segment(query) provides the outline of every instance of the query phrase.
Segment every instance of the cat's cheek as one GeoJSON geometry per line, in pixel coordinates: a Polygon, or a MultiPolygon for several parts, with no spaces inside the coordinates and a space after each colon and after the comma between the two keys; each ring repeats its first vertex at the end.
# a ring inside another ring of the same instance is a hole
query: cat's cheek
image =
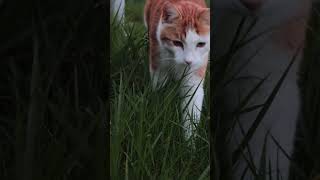
{"type": "Polygon", "coordinates": [[[183,62],[184,57],[185,59],[183,51],[181,49],[177,48],[175,48],[175,53],[174,57],[176,64],[182,64],[183,62]]]}
{"type": "Polygon", "coordinates": [[[209,54],[209,51],[206,51],[204,54],[203,52],[202,59],[204,59],[208,58],[209,54]]]}
{"type": "Polygon", "coordinates": [[[173,47],[165,44],[162,46],[162,48],[165,52],[166,56],[169,56],[166,58],[174,57],[175,55],[175,50],[172,48],[173,47]]]}

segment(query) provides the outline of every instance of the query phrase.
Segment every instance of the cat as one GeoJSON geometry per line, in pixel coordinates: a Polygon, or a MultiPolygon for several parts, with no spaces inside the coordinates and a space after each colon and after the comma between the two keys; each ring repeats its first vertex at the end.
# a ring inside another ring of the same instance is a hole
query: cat
{"type": "Polygon", "coordinates": [[[110,11],[111,15],[115,16],[117,21],[120,22],[124,22],[125,8],[125,0],[111,0],[110,9],[112,10],[110,11]]]}
{"type": "MultiPolygon", "coordinates": [[[[307,21],[311,5],[311,0],[213,0],[214,23],[213,36],[215,38],[214,57],[218,59],[227,53],[242,17],[247,17],[243,27],[249,27],[251,22],[257,21],[250,32],[247,35],[247,39],[261,33],[260,36],[239,49],[237,51],[232,58],[233,65],[230,69],[230,77],[236,73],[235,79],[224,88],[225,96],[226,108],[228,112],[232,112],[236,110],[240,103],[261,79],[267,77],[265,81],[248,103],[247,108],[261,105],[266,101],[287,67],[297,52],[296,59],[271,105],[255,132],[247,147],[240,154],[240,160],[233,167],[233,175],[234,179],[240,179],[248,164],[247,160],[253,159],[254,165],[258,169],[266,137],[266,154],[267,170],[270,162],[271,172],[272,179],[277,179],[277,169],[279,168],[282,179],[288,179],[290,166],[290,161],[282,150],[284,150],[289,156],[292,154],[296,125],[299,116],[300,106],[299,88],[297,84],[299,65],[302,59],[303,48],[307,21]],[[250,61],[247,60],[251,57],[250,61]]],[[[232,130],[231,139],[229,146],[231,153],[237,148],[244,138],[244,134],[246,134],[256,118],[261,108],[259,108],[241,115],[232,130]]],[[[244,176],[244,179],[254,179],[254,173],[249,168],[247,172],[244,176]]],[[[244,35],[246,31],[244,29],[240,35],[244,35]]]]}
{"type": "Polygon", "coordinates": [[[155,90],[163,86],[169,80],[177,80],[182,79],[182,85],[180,89],[181,96],[187,96],[182,100],[181,107],[185,133],[185,139],[190,139],[194,134],[196,126],[200,120],[204,94],[203,83],[205,76],[208,60],[210,48],[210,10],[206,5],[205,0],[147,0],[145,5],[144,14],[145,23],[149,36],[149,66],[153,89],[155,90]]]}

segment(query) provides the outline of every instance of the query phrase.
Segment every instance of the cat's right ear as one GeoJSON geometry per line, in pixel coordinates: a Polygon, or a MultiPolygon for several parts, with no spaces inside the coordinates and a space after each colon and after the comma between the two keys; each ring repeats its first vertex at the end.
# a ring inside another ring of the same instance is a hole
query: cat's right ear
{"type": "Polygon", "coordinates": [[[173,21],[179,17],[179,14],[177,9],[176,8],[172,3],[169,2],[165,4],[163,9],[162,16],[162,22],[165,23],[169,24],[173,22],[173,21]]]}
{"type": "Polygon", "coordinates": [[[210,26],[210,8],[205,8],[200,12],[199,16],[199,20],[204,23],[210,26]]]}

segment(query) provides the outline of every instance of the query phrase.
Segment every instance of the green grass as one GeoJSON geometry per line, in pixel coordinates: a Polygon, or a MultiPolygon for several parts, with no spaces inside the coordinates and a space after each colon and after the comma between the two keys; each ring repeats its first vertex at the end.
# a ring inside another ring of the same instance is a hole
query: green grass
{"type": "Polygon", "coordinates": [[[195,137],[195,149],[191,148],[190,143],[184,140],[180,109],[180,98],[178,94],[178,83],[172,82],[157,91],[152,90],[149,76],[148,53],[148,40],[146,34],[146,30],[142,23],[142,14],[137,15],[143,6],[143,3],[130,4],[130,0],[127,6],[127,22],[124,26],[114,23],[111,30],[112,41],[111,42],[111,78],[112,82],[111,97],[111,137],[110,155],[111,175],[112,179],[161,179],[165,180],[172,179],[209,179],[209,144],[208,131],[209,113],[208,109],[209,101],[209,87],[207,82],[202,119],[197,131],[199,135],[195,137]]]}
{"type": "Polygon", "coordinates": [[[1,20],[14,21],[13,25],[9,24],[1,29],[2,39],[0,47],[1,54],[0,99],[0,137],[1,141],[0,150],[0,179],[33,180],[58,179],[78,180],[85,179],[107,179],[107,143],[106,139],[107,135],[106,121],[107,117],[107,102],[104,95],[107,83],[106,52],[105,42],[107,30],[104,23],[105,9],[102,4],[98,4],[90,1],[80,0],[76,6],[71,0],[55,1],[20,3],[22,10],[28,12],[23,15],[13,5],[20,2],[14,1],[6,2],[2,10],[4,14],[0,18],[1,20]],[[15,25],[25,25],[19,28],[15,25]]]}
{"type": "MultiPolygon", "coordinates": [[[[231,58],[238,49],[260,36],[246,39],[239,35],[240,30],[248,33],[254,26],[256,21],[247,29],[243,29],[246,18],[239,22],[239,31],[235,34],[233,43],[228,53],[220,59],[216,59],[213,63],[215,68],[212,74],[214,83],[211,87],[213,98],[209,98],[209,71],[206,82],[204,109],[198,131],[199,136],[195,137],[197,146],[193,150],[183,138],[183,130],[179,108],[180,98],[177,93],[179,85],[172,82],[157,91],[152,91],[149,75],[148,62],[148,38],[142,22],[142,10],[144,1],[128,0],[126,6],[126,22],[123,26],[113,22],[111,29],[111,78],[112,82],[111,95],[111,129],[110,166],[112,179],[209,179],[208,173],[210,169],[214,179],[230,180],[234,165],[239,162],[251,138],[255,136],[255,132],[268,110],[291,66],[289,65],[266,101],[261,106],[245,108],[261,84],[267,79],[262,79],[245,97],[235,112],[226,114],[223,108],[224,98],[223,87],[225,83],[229,83],[233,79],[226,79],[231,58]],[[236,119],[240,114],[259,109],[259,114],[252,125],[239,146],[234,152],[229,152],[226,138],[231,133],[230,129],[219,122],[226,122],[231,119],[236,119]],[[212,122],[211,137],[209,139],[209,123],[210,119],[209,110],[209,99],[213,100],[215,118],[212,122]],[[212,160],[213,167],[208,166],[212,160]]],[[[304,75],[301,79],[302,83],[303,101],[305,105],[304,114],[307,131],[303,129],[298,135],[302,139],[297,140],[297,148],[292,157],[287,157],[293,161],[293,176],[300,177],[312,176],[318,173],[318,152],[319,146],[314,146],[318,140],[317,124],[319,99],[318,90],[319,85],[317,75],[318,64],[314,61],[309,61],[310,57],[316,58],[317,45],[308,45],[303,64],[302,71],[304,75]],[[310,73],[305,72],[309,67],[310,73]]],[[[261,149],[261,155],[259,164],[253,164],[250,153],[247,160],[248,166],[244,173],[249,171],[254,172],[256,180],[269,178],[277,180],[281,178],[270,177],[270,163],[266,156],[266,143],[261,149]]],[[[308,43],[315,44],[318,39],[310,35],[308,43]]],[[[272,139],[277,145],[281,148],[276,139],[272,139]]]]}

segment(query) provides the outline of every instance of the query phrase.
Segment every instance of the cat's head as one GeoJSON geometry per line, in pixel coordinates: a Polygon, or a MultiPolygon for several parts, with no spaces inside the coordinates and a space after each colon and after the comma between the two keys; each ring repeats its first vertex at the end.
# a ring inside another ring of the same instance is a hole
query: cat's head
{"type": "Polygon", "coordinates": [[[180,3],[171,3],[169,2],[165,4],[161,14],[161,18],[159,22],[157,32],[157,39],[162,50],[166,51],[168,55],[172,58],[171,61],[174,61],[175,64],[189,66],[192,68],[196,68],[202,66],[205,62],[209,53],[210,47],[210,9],[203,7],[184,1],[180,3]]]}

